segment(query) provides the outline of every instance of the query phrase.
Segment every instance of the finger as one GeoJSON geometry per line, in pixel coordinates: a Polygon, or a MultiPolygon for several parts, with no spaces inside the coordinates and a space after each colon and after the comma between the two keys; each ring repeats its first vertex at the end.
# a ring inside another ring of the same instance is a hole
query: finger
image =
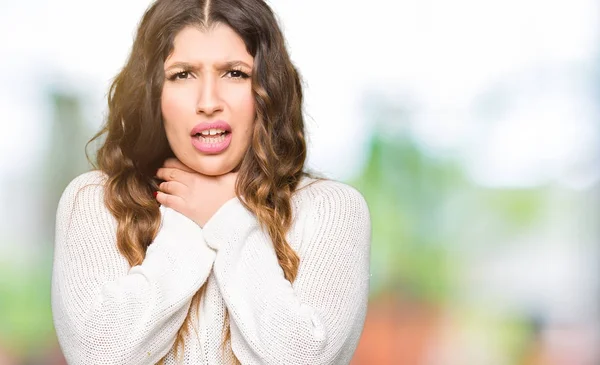
{"type": "Polygon", "coordinates": [[[165,181],[178,181],[182,183],[187,186],[191,186],[191,177],[188,172],[179,169],[173,168],[159,168],[156,174],[157,177],[165,181]]]}
{"type": "Polygon", "coordinates": [[[167,194],[172,195],[178,196],[183,198],[186,194],[188,190],[188,187],[182,183],[178,181],[164,181],[166,182],[162,182],[159,186],[160,191],[167,194]]]}
{"type": "Polygon", "coordinates": [[[176,168],[192,173],[196,172],[195,171],[184,164],[179,160],[176,158],[167,158],[163,164],[163,167],[170,168],[176,168]]]}
{"type": "Polygon", "coordinates": [[[156,196],[156,200],[162,205],[173,209],[183,214],[185,213],[183,211],[185,206],[184,201],[181,197],[173,195],[168,194],[160,191],[158,191],[156,196]]]}

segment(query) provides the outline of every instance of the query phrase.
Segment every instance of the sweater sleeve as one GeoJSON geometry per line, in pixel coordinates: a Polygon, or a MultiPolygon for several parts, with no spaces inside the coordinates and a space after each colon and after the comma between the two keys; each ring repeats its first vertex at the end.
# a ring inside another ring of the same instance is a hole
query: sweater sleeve
{"type": "Polygon", "coordinates": [[[215,276],[230,315],[232,349],[242,364],[341,364],[349,362],[357,345],[364,323],[368,299],[371,226],[368,206],[360,193],[347,185],[335,182],[327,182],[324,187],[315,187],[298,214],[304,225],[296,249],[301,259],[297,277],[293,284],[286,280],[277,259],[271,240],[252,213],[245,209],[237,198],[228,201],[207,223],[203,230],[207,243],[218,250],[214,266],[215,276]]]}
{"type": "Polygon", "coordinates": [[[200,227],[186,217],[171,209],[161,207],[161,226],[142,263],[131,268],[116,246],[116,221],[104,205],[103,190],[98,171],[82,174],[72,181],[62,195],[57,211],[55,245],[52,284],[52,302],[53,318],[59,343],[69,364],[154,364],[170,350],[187,313],[193,295],[208,278],[216,253],[205,244],[200,227]]]}

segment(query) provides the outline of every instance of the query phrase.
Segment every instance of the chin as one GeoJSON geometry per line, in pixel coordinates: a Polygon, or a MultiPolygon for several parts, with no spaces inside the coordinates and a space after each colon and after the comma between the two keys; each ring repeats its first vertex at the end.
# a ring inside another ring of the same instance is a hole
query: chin
{"type": "Polygon", "coordinates": [[[226,174],[233,170],[234,166],[230,166],[217,158],[212,158],[204,156],[200,158],[201,161],[196,160],[188,166],[192,169],[201,174],[208,176],[218,176],[226,174]]]}

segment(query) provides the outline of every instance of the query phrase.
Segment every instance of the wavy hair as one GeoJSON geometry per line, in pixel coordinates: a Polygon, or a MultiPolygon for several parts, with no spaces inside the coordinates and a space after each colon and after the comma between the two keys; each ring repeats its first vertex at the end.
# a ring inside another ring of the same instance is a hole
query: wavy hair
{"type": "MultiPolygon", "coordinates": [[[[165,76],[163,68],[164,62],[173,51],[175,37],[184,27],[193,26],[205,29],[217,23],[229,26],[243,39],[248,53],[254,57],[254,69],[252,73],[252,92],[254,97],[257,121],[254,125],[250,145],[241,162],[235,192],[245,206],[253,213],[272,240],[279,263],[287,280],[293,282],[297,274],[299,258],[284,237],[292,224],[291,197],[303,175],[311,175],[304,171],[306,146],[302,106],[302,89],[299,75],[288,54],[283,36],[273,12],[263,0],[157,0],[147,9],[140,22],[128,60],[111,84],[108,94],[108,114],[104,126],[89,142],[105,137],[97,152],[97,167],[107,175],[105,190],[105,204],[117,221],[117,247],[132,267],[143,262],[146,251],[158,232],[160,221],[159,206],[151,194],[159,188],[153,174],[167,158],[174,156],[165,135],[160,100],[165,76]]],[[[175,356],[185,346],[184,339],[190,327],[192,308],[197,308],[205,288],[204,284],[193,297],[190,308],[173,346],[175,356]]],[[[233,358],[238,363],[231,350],[229,316],[226,312],[223,337],[221,345],[224,352],[227,344],[233,358]]]]}

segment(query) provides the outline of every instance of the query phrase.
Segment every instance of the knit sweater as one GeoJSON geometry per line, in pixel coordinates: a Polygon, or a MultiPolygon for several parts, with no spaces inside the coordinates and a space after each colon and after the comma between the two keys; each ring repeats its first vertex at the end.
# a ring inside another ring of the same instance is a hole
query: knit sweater
{"type": "Polygon", "coordinates": [[[229,313],[232,351],[242,364],[346,364],[350,362],[362,331],[367,307],[371,229],[369,210],[364,198],[357,190],[340,182],[304,177],[292,198],[293,223],[286,238],[300,258],[298,274],[293,284],[286,280],[269,236],[260,226],[255,216],[243,206],[237,197],[226,202],[203,227],[173,209],[162,206],[160,228],[140,265],[131,268],[116,246],[117,222],[105,206],[103,199],[106,177],[101,171],[91,171],[78,176],[65,189],[58,205],[52,283],[52,306],[54,323],[60,345],[69,364],[154,364],[167,354],[165,364],[232,364],[230,352],[222,349],[225,310],[229,313]],[[193,328],[186,334],[184,350],[176,360],[172,346],[189,310],[192,297],[204,283],[206,288],[197,311],[191,314],[193,328]]]}

